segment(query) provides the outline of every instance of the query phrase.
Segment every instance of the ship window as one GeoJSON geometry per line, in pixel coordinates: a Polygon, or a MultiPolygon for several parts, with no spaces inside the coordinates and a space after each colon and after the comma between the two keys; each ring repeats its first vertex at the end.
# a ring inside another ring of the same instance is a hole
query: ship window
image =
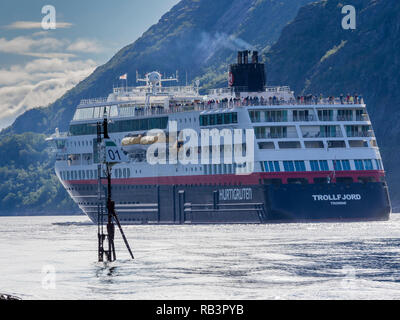
{"type": "Polygon", "coordinates": [[[331,148],[345,148],[346,146],[345,141],[340,140],[338,141],[328,141],[327,144],[328,142],[328,147],[331,148]]]}
{"type": "Polygon", "coordinates": [[[94,108],[80,108],[82,109],[77,109],[74,115],[73,120],[85,120],[93,118],[93,116],[94,108]]]}
{"type": "Polygon", "coordinates": [[[327,160],[320,160],[319,163],[321,171],[329,171],[328,163],[327,160]]]}
{"type": "Polygon", "coordinates": [[[296,171],[306,171],[305,165],[304,161],[295,161],[295,167],[296,171]]]}
{"type": "Polygon", "coordinates": [[[363,183],[377,182],[376,181],[374,177],[373,177],[358,177],[358,182],[363,183]]]}
{"type": "Polygon", "coordinates": [[[373,170],[372,160],[368,159],[366,160],[364,160],[365,171],[366,170],[373,170]]]}
{"type": "Polygon", "coordinates": [[[252,122],[260,122],[261,120],[260,115],[260,111],[256,111],[252,110],[250,111],[249,112],[250,118],[252,122]]]}
{"type": "Polygon", "coordinates": [[[305,142],[305,147],[308,148],[324,148],[324,145],[322,141],[305,141],[304,144],[305,142]]]}
{"type": "Polygon", "coordinates": [[[368,147],[368,142],[365,140],[349,140],[349,146],[353,148],[357,148],[368,147]]]}
{"type": "Polygon", "coordinates": [[[225,113],[224,116],[224,123],[225,123],[227,124],[232,122],[232,114],[230,113],[225,113]]]}
{"type": "Polygon", "coordinates": [[[279,161],[265,161],[264,163],[265,171],[268,172],[280,172],[280,170],[279,161]]]}
{"type": "Polygon", "coordinates": [[[364,170],[364,165],[362,160],[354,160],[356,170],[364,170]]]}
{"type": "Polygon", "coordinates": [[[259,143],[258,144],[259,148],[262,149],[275,149],[275,146],[273,142],[261,142],[259,143]]]}
{"type": "Polygon", "coordinates": [[[349,171],[350,169],[351,171],[350,162],[349,160],[348,160],[342,160],[342,164],[343,170],[349,171]]]}
{"type": "Polygon", "coordinates": [[[320,178],[315,178],[313,179],[315,184],[327,184],[328,182],[328,178],[326,177],[318,177],[320,178]]]}
{"type": "MultiPolygon", "coordinates": [[[[166,129],[168,121],[168,117],[162,117],[160,118],[141,119],[125,120],[117,121],[110,123],[109,128],[109,132],[120,132],[145,130],[158,129],[166,129]]],[[[74,124],[70,126],[70,133],[73,135],[83,135],[96,134],[97,127],[91,124],[74,124]]]]}
{"type": "Polygon", "coordinates": [[[333,160],[333,164],[334,170],[338,171],[342,171],[342,164],[340,160],[333,160]]]}
{"type": "Polygon", "coordinates": [[[287,120],[287,110],[277,110],[273,111],[266,111],[264,114],[266,123],[267,122],[286,122],[287,120]]]}
{"type": "Polygon", "coordinates": [[[103,116],[102,113],[102,109],[101,107],[97,107],[94,109],[94,113],[93,117],[96,118],[101,118],[103,116]]]}
{"type": "Polygon", "coordinates": [[[351,170],[350,165],[350,164],[349,160],[332,160],[333,164],[334,170],[339,171],[345,170],[346,171],[351,170]]]}
{"type": "Polygon", "coordinates": [[[333,121],[333,110],[318,110],[318,116],[320,121],[333,121]]]}
{"type": "Polygon", "coordinates": [[[216,123],[216,115],[210,115],[209,118],[210,116],[209,120],[209,124],[211,125],[215,125],[216,123]]]}
{"type": "Polygon", "coordinates": [[[317,160],[312,160],[310,161],[311,171],[320,171],[319,164],[317,160]]]}
{"type": "Polygon", "coordinates": [[[294,166],[293,161],[283,161],[284,168],[286,172],[291,172],[295,171],[295,170],[294,166]]]}
{"type": "Polygon", "coordinates": [[[309,110],[293,110],[293,121],[311,121],[313,120],[313,116],[311,115],[309,115],[309,110]]]}
{"type": "Polygon", "coordinates": [[[337,179],[336,177],[336,182],[338,183],[342,183],[349,184],[353,183],[353,178],[349,177],[338,177],[337,179]]]}
{"type": "Polygon", "coordinates": [[[217,125],[219,125],[223,124],[223,115],[221,114],[217,114],[217,125]]]}
{"type": "Polygon", "coordinates": [[[237,113],[222,113],[220,114],[201,115],[200,118],[200,126],[220,125],[224,124],[228,124],[237,123],[237,113]]]}
{"type": "Polygon", "coordinates": [[[375,159],[376,168],[379,170],[383,170],[382,164],[380,159],[375,159]]]}
{"type": "Polygon", "coordinates": [[[274,179],[263,179],[263,184],[268,185],[280,185],[282,184],[282,180],[280,179],[272,178],[274,179]]]}
{"type": "Polygon", "coordinates": [[[279,148],[284,149],[290,149],[297,148],[301,148],[301,145],[299,141],[295,141],[283,142],[279,141],[281,142],[278,142],[279,146],[279,148]]]}
{"type": "Polygon", "coordinates": [[[287,180],[288,184],[308,184],[308,180],[304,178],[288,178],[287,180]]]}
{"type": "Polygon", "coordinates": [[[340,121],[353,121],[353,110],[338,110],[337,120],[340,121]]]}

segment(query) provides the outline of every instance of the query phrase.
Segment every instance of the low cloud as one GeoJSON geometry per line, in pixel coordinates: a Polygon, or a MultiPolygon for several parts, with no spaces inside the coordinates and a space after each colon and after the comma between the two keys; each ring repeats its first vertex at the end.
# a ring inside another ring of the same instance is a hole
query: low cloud
{"type": "Polygon", "coordinates": [[[104,49],[97,41],[93,40],[81,39],[79,39],[67,47],[68,52],[69,51],[87,53],[99,53],[103,51],[104,51],[104,49]]]}
{"type": "MultiPolygon", "coordinates": [[[[59,57],[64,56],[65,57],[66,53],[56,51],[63,51],[66,44],[64,40],[60,40],[55,38],[49,37],[32,38],[27,36],[20,36],[9,40],[5,38],[0,38],[0,52],[12,54],[26,55],[31,56],[38,57],[42,56],[47,58],[50,56],[54,57],[55,55],[59,57]]],[[[69,53],[68,56],[72,56],[69,53]]]]}
{"type": "Polygon", "coordinates": [[[37,107],[46,106],[61,97],[67,91],[72,88],[94,71],[96,64],[93,60],[79,61],[71,61],[67,59],[38,59],[30,62],[24,65],[14,65],[7,69],[0,69],[0,128],[3,128],[11,124],[17,116],[30,109],[37,107]]]}
{"type": "Polygon", "coordinates": [[[72,42],[69,40],[63,39],[59,39],[52,37],[48,37],[46,32],[41,33],[35,33],[32,37],[28,36],[20,36],[9,40],[5,38],[0,38],[0,52],[12,54],[16,54],[35,57],[52,58],[70,58],[75,57],[77,53],[100,53],[105,50],[97,40],[85,39],[79,39],[72,42]]]}
{"type": "Polygon", "coordinates": [[[27,110],[37,107],[44,107],[58,99],[68,90],[72,88],[93,72],[97,64],[91,59],[78,58],[80,54],[99,53],[105,50],[97,40],[85,39],[78,39],[74,41],[66,39],[51,37],[49,32],[40,31],[28,36],[20,36],[10,39],[0,37],[0,53],[7,54],[17,54],[31,57],[30,61],[24,64],[18,64],[0,68],[0,129],[11,124],[15,118],[27,110]]]}
{"type": "MultiPolygon", "coordinates": [[[[16,21],[4,27],[7,29],[27,30],[32,29],[42,29],[42,24],[41,22],[31,21],[16,21]]],[[[72,23],[64,22],[56,22],[56,28],[69,28],[73,26],[73,24],[72,23]]]]}

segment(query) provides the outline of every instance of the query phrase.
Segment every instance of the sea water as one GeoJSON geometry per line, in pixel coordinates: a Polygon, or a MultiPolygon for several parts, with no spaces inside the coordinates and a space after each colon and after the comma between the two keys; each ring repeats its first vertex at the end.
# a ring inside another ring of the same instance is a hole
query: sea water
{"type": "Polygon", "coordinates": [[[136,259],[131,260],[117,229],[116,238],[117,262],[105,264],[97,262],[97,228],[85,216],[29,217],[0,217],[0,292],[15,295],[25,299],[400,299],[400,214],[392,214],[390,221],[379,222],[319,223],[246,225],[154,225],[123,226],[136,259]]]}

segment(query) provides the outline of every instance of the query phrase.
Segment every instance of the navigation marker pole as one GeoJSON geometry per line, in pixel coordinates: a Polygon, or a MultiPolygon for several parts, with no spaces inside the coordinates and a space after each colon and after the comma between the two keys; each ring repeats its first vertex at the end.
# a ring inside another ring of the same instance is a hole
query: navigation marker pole
{"type": "Polygon", "coordinates": [[[103,263],[105,255],[106,261],[111,262],[116,260],[115,243],[114,245],[115,227],[114,222],[116,223],[121,233],[123,239],[132,259],[134,259],[131,249],[124,233],[115,209],[115,203],[112,199],[111,186],[111,169],[113,165],[119,162],[123,162],[123,155],[114,142],[109,138],[108,131],[108,122],[105,114],[103,123],[97,123],[97,154],[100,156],[98,168],[98,261],[103,263]],[[102,189],[102,179],[107,178],[107,190],[106,199],[107,217],[106,234],[104,231],[104,217],[102,189]],[[104,248],[104,242],[107,238],[108,247],[106,251],[104,248]],[[104,171],[107,177],[102,177],[104,171]]]}

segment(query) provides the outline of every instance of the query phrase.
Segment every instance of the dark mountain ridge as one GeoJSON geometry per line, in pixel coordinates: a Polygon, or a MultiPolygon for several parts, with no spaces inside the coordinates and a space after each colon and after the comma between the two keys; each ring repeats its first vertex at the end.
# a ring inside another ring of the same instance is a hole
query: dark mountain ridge
{"type": "Polygon", "coordinates": [[[383,158],[393,202],[396,206],[400,197],[400,173],[397,162],[397,155],[400,151],[400,129],[398,123],[400,114],[400,0],[355,0],[351,2],[357,11],[356,30],[344,30],[340,24],[344,15],[340,12],[344,4],[341,0],[328,0],[309,4],[301,8],[295,20],[284,28],[278,42],[264,55],[267,63],[268,81],[270,85],[287,84],[298,94],[310,93],[339,96],[341,94],[362,94],[367,105],[383,158]]]}

